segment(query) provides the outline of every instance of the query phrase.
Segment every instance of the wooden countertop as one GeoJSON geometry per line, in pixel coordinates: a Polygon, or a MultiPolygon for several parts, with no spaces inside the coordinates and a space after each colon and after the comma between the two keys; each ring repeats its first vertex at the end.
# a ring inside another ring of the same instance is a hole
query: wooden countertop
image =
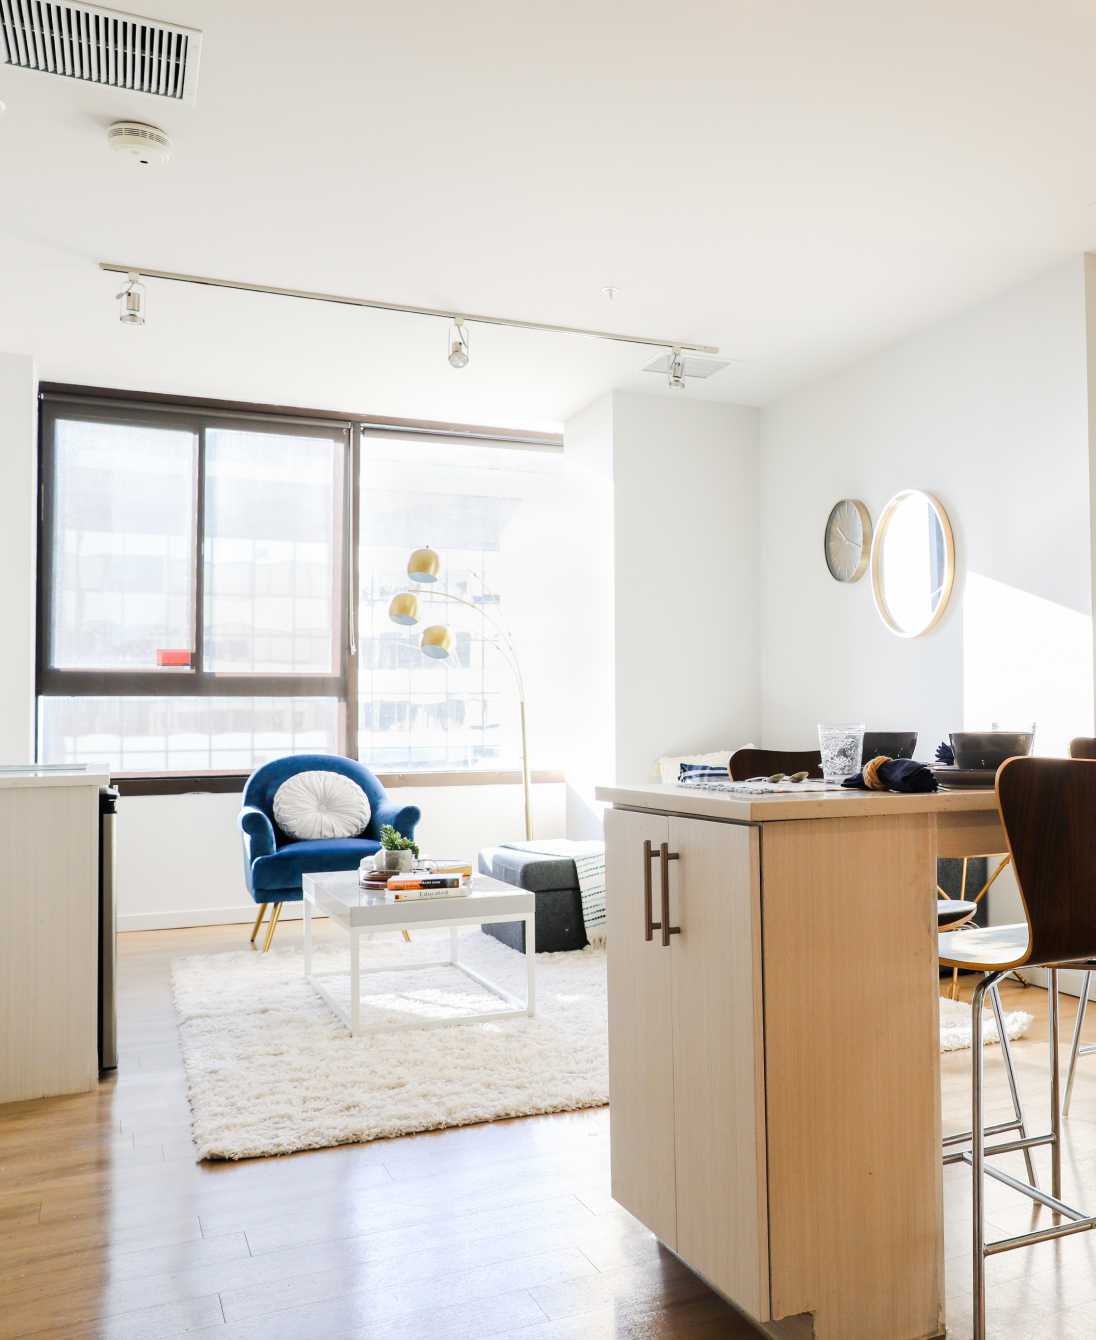
{"type": "Polygon", "coordinates": [[[743,795],[697,790],[672,784],[641,783],[596,787],[595,798],[615,806],[746,823],[917,813],[982,813],[996,810],[996,798],[993,788],[945,790],[919,795],[849,790],[808,793],[802,797],[793,794],[743,795]]]}

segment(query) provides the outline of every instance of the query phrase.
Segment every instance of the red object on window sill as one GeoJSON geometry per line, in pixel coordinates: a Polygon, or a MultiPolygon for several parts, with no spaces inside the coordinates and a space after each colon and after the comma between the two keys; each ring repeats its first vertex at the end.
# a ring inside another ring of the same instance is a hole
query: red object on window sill
{"type": "Polygon", "coordinates": [[[192,652],[188,649],[158,649],[156,655],[157,667],[179,667],[190,668],[192,659],[192,652]]]}

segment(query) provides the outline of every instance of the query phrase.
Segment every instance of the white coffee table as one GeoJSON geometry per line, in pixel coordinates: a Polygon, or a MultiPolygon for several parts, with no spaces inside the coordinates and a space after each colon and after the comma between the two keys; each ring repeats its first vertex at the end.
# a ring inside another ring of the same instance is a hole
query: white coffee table
{"type": "Polygon", "coordinates": [[[434,1027],[535,1014],[535,952],[529,952],[535,947],[535,894],[484,875],[473,875],[462,898],[430,899],[389,902],[375,892],[361,889],[356,871],[303,875],[304,951],[304,974],[354,1036],[388,1029],[434,1027]],[[361,975],[370,973],[414,970],[450,964],[512,1008],[431,1020],[361,1026],[361,975]],[[458,932],[461,927],[520,920],[525,923],[527,990],[524,1003],[459,960],[458,932]],[[422,929],[446,927],[450,929],[448,959],[362,969],[360,944],[361,934],[382,929],[422,929]],[[322,974],[312,973],[312,917],[324,913],[350,935],[350,1010],[325,987],[322,974]]]}

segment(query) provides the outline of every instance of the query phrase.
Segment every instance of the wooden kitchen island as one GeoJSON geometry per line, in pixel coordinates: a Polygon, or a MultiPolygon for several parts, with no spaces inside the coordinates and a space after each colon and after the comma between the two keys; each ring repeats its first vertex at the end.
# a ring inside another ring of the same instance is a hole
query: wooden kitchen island
{"type": "Polygon", "coordinates": [[[598,788],[597,797],[614,807],[606,814],[611,1118],[613,1195],[695,1271],[776,1335],[813,1335],[820,1340],[920,1340],[945,1334],[936,911],[936,859],[1006,851],[993,791],[955,791],[913,797],[860,791],[746,797],[652,784],[598,788]]]}

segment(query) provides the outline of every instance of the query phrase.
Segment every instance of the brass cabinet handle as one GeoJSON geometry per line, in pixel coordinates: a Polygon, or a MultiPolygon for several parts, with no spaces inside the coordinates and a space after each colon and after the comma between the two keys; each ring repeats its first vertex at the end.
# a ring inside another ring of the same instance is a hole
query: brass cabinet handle
{"type": "Polygon", "coordinates": [[[653,901],[651,863],[655,856],[650,840],[645,840],[643,845],[644,853],[643,867],[644,889],[644,907],[645,941],[651,941],[653,937],[653,931],[661,928],[661,922],[653,922],[653,901]]]}
{"type": "Polygon", "coordinates": [[[663,947],[669,947],[671,935],[680,934],[680,926],[670,926],[669,889],[669,862],[679,860],[679,853],[669,851],[668,842],[662,842],[659,849],[661,881],[661,922],[657,925],[661,930],[661,940],[663,947]]]}

